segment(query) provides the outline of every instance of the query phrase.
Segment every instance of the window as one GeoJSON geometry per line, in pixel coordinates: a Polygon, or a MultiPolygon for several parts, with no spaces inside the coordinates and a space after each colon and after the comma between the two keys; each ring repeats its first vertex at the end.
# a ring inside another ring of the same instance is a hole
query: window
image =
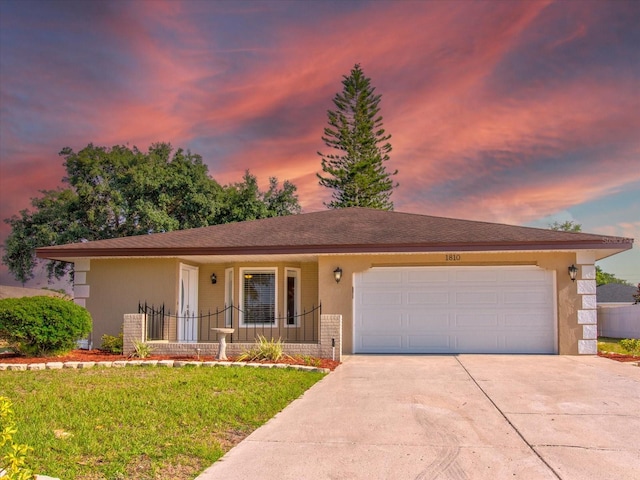
{"type": "Polygon", "coordinates": [[[299,285],[300,269],[286,269],[285,301],[286,311],[286,326],[298,326],[298,322],[300,310],[300,290],[299,285]]]}
{"type": "Polygon", "coordinates": [[[242,307],[242,324],[247,325],[266,324],[275,325],[276,317],[276,288],[277,282],[275,269],[241,269],[241,296],[243,304],[242,307]]]}

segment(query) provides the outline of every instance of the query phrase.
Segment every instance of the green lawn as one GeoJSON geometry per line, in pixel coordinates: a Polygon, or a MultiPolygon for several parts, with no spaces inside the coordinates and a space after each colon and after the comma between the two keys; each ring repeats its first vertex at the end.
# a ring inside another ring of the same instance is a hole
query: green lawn
{"type": "Polygon", "coordinates": [[[629,352],[620,346],[620,338],[600,337],[598,339],[598,352],[606,352],[622,354],[629,354],[629,352]]]}
{"type": "Polygon", "coordinates": [[[321,373],[284,369],[201,367],[168,368],[160,367],[128,367],[124,368],[96,368],[88,370],[0,371],[0,395],[9,397],[14,405],[18,430],[14,440],[34,447],[29,459],[35,472],[68,480],[129,479],[191,479],[219,458],[239,440],[264,423],[325,375],[321,373]]]}

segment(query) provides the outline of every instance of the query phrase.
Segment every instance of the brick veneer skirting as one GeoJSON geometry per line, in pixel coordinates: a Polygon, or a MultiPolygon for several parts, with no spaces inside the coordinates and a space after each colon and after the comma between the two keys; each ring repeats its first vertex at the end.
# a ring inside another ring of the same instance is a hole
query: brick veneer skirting
{"type": "MultiPolygon", "coordinates": [[[[134,351],[134,341],[142,341],[153,346],[153,353],[162,355],[191,356],[199,354],[205,356],[217,356],[219,347],[218,343],[178,343],[162,341],[145,342],[145,314],[125,314],[123,329],[123,351],[127,356],[134,351]]],[[[316,357],[334,359],[341,362],[342,348],[342,315],[322,314],[320,324],[320,343],[284,343],[283,351],[289,355],[307,355],[316,357]]],[[[253,343],[226,343],[226,354],[231,357],[236,356],[252,347],[253,343]]]]}

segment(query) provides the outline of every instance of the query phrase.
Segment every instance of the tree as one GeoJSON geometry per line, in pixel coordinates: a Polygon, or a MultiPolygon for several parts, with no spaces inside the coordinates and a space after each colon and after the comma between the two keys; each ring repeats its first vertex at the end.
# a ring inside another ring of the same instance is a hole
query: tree
{"type": "MultiPolygon", "coordinates": [[[[11,226],[2,259],[17,280],[24,284],[34,276],[34,270],[38,263],[35,254],[37,247],[193,228],[222,223],[296,213],[300,211],[294,185],[285,180],[282,190],[278,188],[278,179],[270,178],[270,188],[266,193],[258,192],[256,178],[247,172],[243,183],[222,187],[209,176],[207,167],[199,155],[178,148],[175,152],[169,143],[155,143],[145,152],[124,146],[102,147],[91,144],[78,152],[66,147],[59,153],[65,160],[66,175],[62,180],[66,187],[42,192],[42,196],[31,200],[31,209],[26,209],[4,221],[11,226]]],[[[62,278],[69,270],[69,263],[47,262],[48,278],[62,278]]]]}
{"type": "Polygon", "coordinates": [[[330,208],[341,208],[355,206],[374,208],[384,210],[393,210],[393,203],[390,198],[394,188],[398,186],[391,178],[399,172],[387,173],[384,163],[388,161],[392,148],[388,140],[392,137],[386,133],[382,126],[382,116],[379,115],[381,95],[374,95],[375,88],[371,86],[369,78],[365,76],[359,65],[355,64],[349,76],[343,76],[343,92],[337,93],[333,101],[335,109],[327,112],[329,127],[324,129],[323,141],[334,153],[324,154],[320,152],[322,170],[327,176],[318,175],[319,184],[333,190],[331,202],[324,204],[330,208]]]}
{"type": "Polygon", "coordinates": [[[298,202],[298,197],[296,193],[297,187],[288,180],[284,180],[282,188],[279,188],[279,184],[276,177],[269,177],[269,189],[262,194],[262,201],[265,203],[268,217],[282,216],[301,213],[301,208],[298,202]]]}
{"type": "Polygon", "coordinates": [[[218,223],[227,223],[246,220],[252,220],[300,213],[301,209],[298,203],[298,198],[296,194],[296,187],[288,181],[284,182],[283,187],[279,189],[277,178],[271,176],[269,188],[265,193],[259,190],[257,178],[247,170],[243,177],[243,181],[224,186],[218,221],[218,223]]]}
{"type": "Polygon", "coordinates": [[[62,150],[68,177],[64,179],[78,195],[79,208],[83,215],[81,224],[88,230],[89,240],[176,230],[208,225],[215,219],[220,187],[208,174],[208,170],[200,156],[178,149],[171,156],[173,149],[169,143],[156,143],[149,148],[148,153],[142,153],[135,147],[131,149],[120,145],[110,148],[89,146],[77,153],[68,148],[62,150]]]}
{"type": "Polygon", "coordinates": [[[582,232],[582,226],[576,222],[572,221],[566,221],[562,223],[556,221],[549,225],[550,230],[560,231],[573,232],[582,232]]]}
{"type": "MultiPolygon", "coordinates": [[[[35,249],[40,246],[70,243],[88,237],[86,229],[79,220],[78,195],[70,189],[59,189],[57,190],[41,191],[43,197],[31,199],[32,211],[26,209],[21,211],[19,216],[15,215],[4,221],[11,226],[11,232],[5,241],[5,254],[2,258],[2,262],[7,266],[17,280],[24,284],[34,276],[33,272],[37,264],[35,249]]],[[[54,277],[61,278],[67,270],[67,264],[62,262],[47,262],[47,270],[49,278],[54,277]]]]}
{"type": "Polygon", "coordinates": [[[611,274],[602,270],[600,266],[596,266],[596,285],[600,286],[601,285],[613,283],[617,284],[628,285],[632,285],[631,283],[625,280],[617,278],[614,274],[611,274]]]}

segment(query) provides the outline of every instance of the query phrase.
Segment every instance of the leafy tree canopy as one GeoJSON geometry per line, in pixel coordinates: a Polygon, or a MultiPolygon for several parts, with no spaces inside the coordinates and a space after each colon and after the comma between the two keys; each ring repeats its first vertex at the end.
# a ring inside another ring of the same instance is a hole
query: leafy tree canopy
{"type": "Polygon", "coordinates": [[[582,226],[576,222],[572,221],[566,221],[562,223],[556,221],[549,225],[550,230],[573,232],[582,232],[582,226]]]}
{"type": "Polygon", "coordinates": [[[600,266],[596,266],[596,285],[600,286],[601,285],[613,283],[627,285],[632,285],[631,283],[625,280],[617,278],[615,275],[607,272],[604,272],[600,266]]]}
{"type": "Polygon", "coordinates": [[[392,148],[389,142],[391,135],[386,134],[382,124],[382,116],[379,115],[381,95],[374,94],[375,88],[371,86],[369,78],[364,75],[360,65],[356,64],[349,75],[342,78],[343,90],[333,98],[335,109],[327,112],[329,126],[324,129],[323,142],[333,153],[325,154],[318,151],[325,176],[318,174],[319,184],[333,190],[331,202],[324,204],[330,208],[340,208],[357,206],[388,210],[393,210],[393,203],[390,198],[394,188],[398,186],[391,178],[398,172],[387,173],[384,163],[388,161],[392,148]]]}
{"type": "Polygon", "coordinates": [[[239,221],[273,217],[300,213],[301,209],[298,203],[295,185],[288,181],[284,182],[283,187],[279,188],[277,178],[271,176],[269,188],[266,192],[259,191],[257,178],[247,170],[244,175],[242,182],[234,183],[224,187],[218,217],[218,223],[229,223],[239,221]]]}
{"type": "MultiPolygon", "coordinates": [[[[66,176],[61,180],[67,186],[41,192],[43,196],[31,199],[31,207],[5,220],[11,227],[2,259],[17,280],[24,283],[33,277],[37,261],[34,250],[38,247],[192,228],[223,223],[299,213],[300,209],[295,186],[287,181],[279,189],[277,178],[271,178],[268,192],[259,192],[256,178],[247,171],[242,182],[223,187],[209,176],[207,167],[199,155],[180,149],[174,150],[169,143],[155,143],[146,152],[124,146],[104,147],[91,144],[77,152],[65,147],[59,154],[65,159],[66,176]]],[[[62,262],[47,262],[48,277],[61,278],[68,270],[69,264],[62,262]]]]}

